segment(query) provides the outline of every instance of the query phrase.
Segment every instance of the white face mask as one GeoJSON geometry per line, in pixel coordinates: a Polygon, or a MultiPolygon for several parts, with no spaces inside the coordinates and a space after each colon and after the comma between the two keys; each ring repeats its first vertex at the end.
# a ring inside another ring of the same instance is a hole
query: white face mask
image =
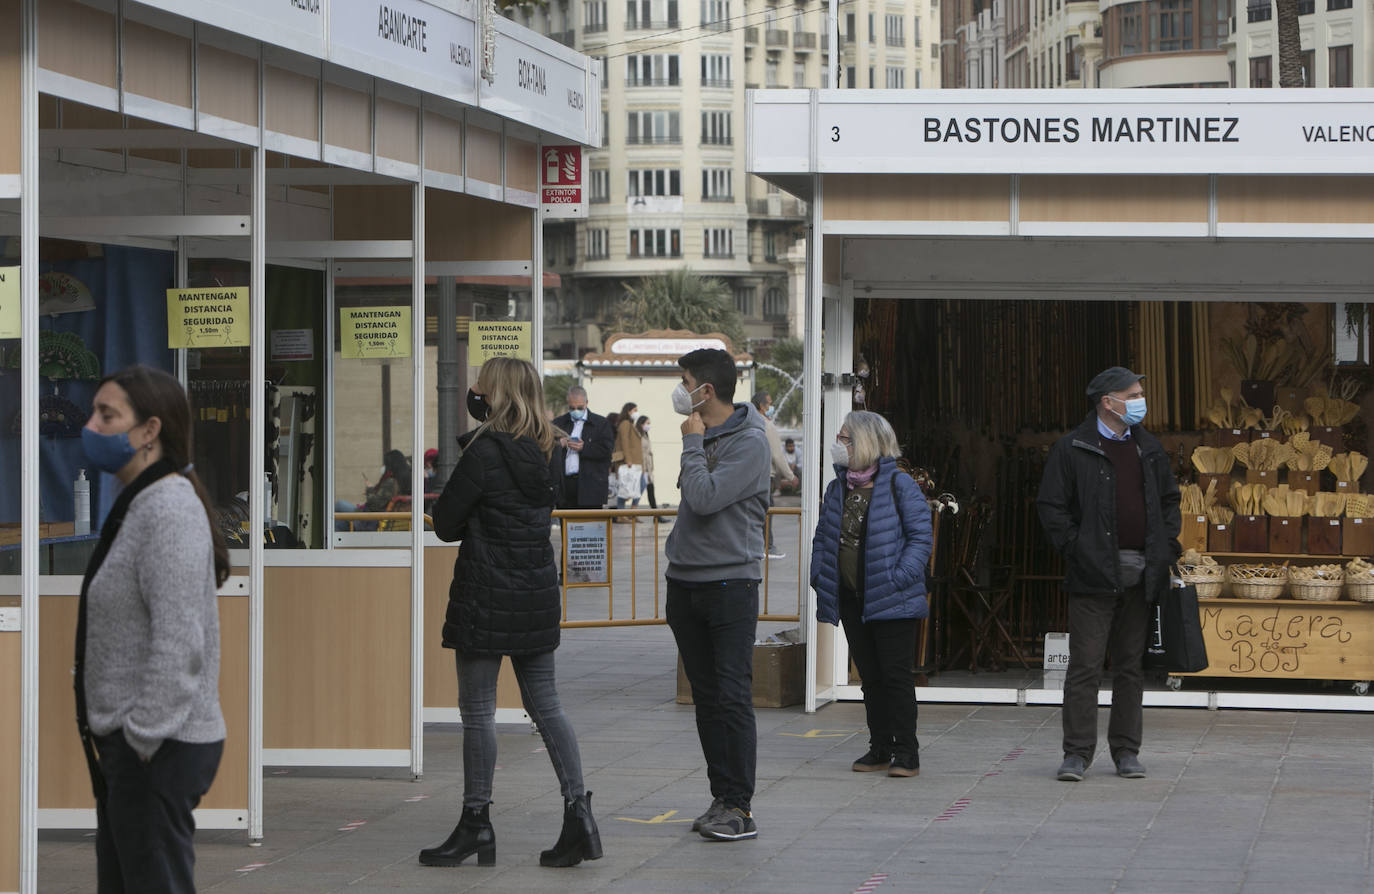
{"type": "Polygon", "coordinates": [[[641,430],[645,435],[650,431],[651,425],[645,424],[641,429],[641,430]]]}
{"type": "Polygon", "coordinates": [[[632,411],[629,416],[632,423],[637,422],[641,414],[637,411],[632,411]]]}
{"type": "Polygon", "coordinates": [[[689,392],[684,383],[679,383],[671,396],[673,408],[677,413],[686,416],[691,415],[704,400],[696,403],[692,402],[692,395],[704,387],[704,384],[689,392]]]}
{"type": "Polygon", "coordinates": [[[849,468],[850,460],[848,448],[842,442],[836,441],[831,444],[831,457],[834,464],[845,468],[849,468]]]}

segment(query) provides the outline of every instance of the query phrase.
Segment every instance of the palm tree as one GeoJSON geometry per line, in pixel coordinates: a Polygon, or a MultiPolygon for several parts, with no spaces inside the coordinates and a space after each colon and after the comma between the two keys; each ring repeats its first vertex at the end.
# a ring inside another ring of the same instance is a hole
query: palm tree
{"type": "Polygon", "coordinates": [[[660,274],[642,278],[637,285],[624,284],[626,294],[618,309],[615,325],[623,331],[634,332],[650,329],[682,329],[701,334],[720,332],[729,338],[737,351],[743,348],[744,335],[740,317],[734,306],[733,294],[724,282],[713,277],[703,277],[685,267],[660,274]]]}
{"type": "Polygon", "coordinates": [[[1305,86],[1302,68],[1301,38],[1299,29],[1298,0],[1274,0],[1278,40],[1278,85],[1282,88],[1300,88],[1305,86]]]}

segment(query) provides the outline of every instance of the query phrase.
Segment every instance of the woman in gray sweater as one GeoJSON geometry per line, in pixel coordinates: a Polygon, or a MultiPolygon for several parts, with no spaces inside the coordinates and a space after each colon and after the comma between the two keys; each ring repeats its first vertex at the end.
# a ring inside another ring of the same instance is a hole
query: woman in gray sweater
{"type": "Polygon", "coordinates": [[[83,582],[78,621],[75,680],[79,731],[86,751],[97,803],[96,850],[99,894],[194,891],[193,810],[214,779],[226,734],[218,697],[219,637],[216,589],[229,576],[228,552],[191,464],[190,412],[184,389],[168,372],[133,366],[104,379],[94,397],[93,413],[82,432],[83,447],[92,466],[115,476],[123,487],[106,520],[83,582]]]}

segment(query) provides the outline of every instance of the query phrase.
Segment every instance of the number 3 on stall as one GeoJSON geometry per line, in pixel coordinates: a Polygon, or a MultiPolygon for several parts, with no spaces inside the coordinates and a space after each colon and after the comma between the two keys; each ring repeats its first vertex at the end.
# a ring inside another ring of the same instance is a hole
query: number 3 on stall
{"type": "Polygon", "coordinates": [[[837,126],[832,126],[831,129],[832,134],[831,139],[832,142],[838,142],[840,139],[840,128],[837,126]]]}

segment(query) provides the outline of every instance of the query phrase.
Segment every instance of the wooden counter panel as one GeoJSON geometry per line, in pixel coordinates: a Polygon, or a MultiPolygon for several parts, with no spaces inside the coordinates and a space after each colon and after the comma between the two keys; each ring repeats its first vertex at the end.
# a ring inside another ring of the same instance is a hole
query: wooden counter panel
{"type": "Polygon", "coordinates": [[[505,260],[527,261],[531,258],[533,217],[532,209],[502,203],[471,196],[431,188],[426,191],[426,261],[505,260]]]}
{"type": "Polygon", "coordinates": [[[1366,176],[1223,176],[1218,178],[1218,220],[1222,223],[1311,223],[1315,224],[1374,223],[1374,178],[1366,176]]]}
{"type": "Polygon", "coordinates": [[[419,108],[394,101],[379,96],[375,101],[377,122],[377,156],[409,164],[419,164],[419,108]]]}
{"type": "Polygon", "coordinates": [[[274,132],[313,141],[319,140],[320,83],[318,79],[296,72],[272,66],[264,66],[266,128],[274,132]]]}
{"type": "Polygon", "coordinates": [[[412,208],[413,187],[407,186],[338,186],[334,188],[334,238],[341,240],[406,240],[411,238],[413,217],[412,208]]]}
{"type": "Polygon", "coordinates": [[[1347,602],[1308,602],[1286,599],[1268,601],[1225,599],[1198,600],[1210,667],[1198,676],[1374,681],[1374,604],[1347,602]]]}
{"type": "Polygon", "coordinates": [[[1200,176],[1023,175],[1020,179],[1020,221],[1101,221],[1208,222],[1208,179],[1200,176]]]}
{"type": "MultiPolygon", "coordinates": [[[[22,146],[20,128],[17,124],[21,116],[21,50],[20,5],[19,0],[0,0],[0,120],[12,123],[0,132],[0,175],[17,175],[21,173],[22,146]]],[[[4,880],[0,879],[0,888],[4,880]]]]}
{"type": "Polygon", "coordinates": [[[410,747],[410,568],[277,567],[264,569],[264,748],[343,748],[406,749],[410,747]]]}
{"type": "Polygon", "coordinates": [[[532,193],[538,192],[539,161],[536,143],[508,136],[506,143],[506,184],[510,187],[532,193]]]}
{"type": "Polygon", "coordinates": [[[828,174],[824,181],[824,205],[826,220],[913,221],[931,220],[1004,221],[1010,220],[1010,179],[1005,175],[932,175],[828,174]]]}
{"type": "Polygon", "coordinates": [[[425,167],[433,171],[458,176],[463,175],[463,122],[431,112],[425,112],[424,125],[424,153],[425,167]]]}
{"type": "Polygon", "coordinates": [[[324,121],[325,143],[337,147],[371,155],[372,151],[371,110],[371,97],[367,94],[338,84],[326,82],[324,86],[324,121]]]}
{"type": "Polygon", "coordinates": [[[0,633],[0,891],[19,891],[20,830],[21,720],[22,634],[18,632],[0,633]]]}
{"type": "Polygon", "coordinates": [[[258,125],[258,60],[233,53],[202,42],[197,53],[199,103],[201,111],[224,119],[254,126],[258,125]]]}
{"type": "MultiPolygon", "coordinates": [[[[63,809],[94,808],[89,776],[76,727],[72,667],[79,596],[44,596],[40,598],[39,746],[42,757],[39,766],[39,808],[63,809]]],[[[219,598],[221,637],[220,699],[227,729],[225,751],[214,783],[202,802],[202,808],[247,810],[248,800],[248,608],[246,596],[225,596],[219,598]]]]}
{"type": "Polygon", "coordinates": [[[191,40],[185,37],[156,29],[139,22],[126,19],[123,26],[124,54],[124,87],[129,92],[187,109],[192,107],[192,95],[191,40]]]}
{"type": "Polygon", "coordinates": [[[83,81],[111,88],[117,87],[117,69],[118,63],[116,22],[113,15],[71,0],[44,0],[38,5],[38,47],[40,67],[83,81]]]}
{"type": "Polygon", "coordinates": [[[467,176],[487,183],[500,185],[502,181],[502,135],[498,132],[475,126],[469,123],[466,130],[467,176]]]}

